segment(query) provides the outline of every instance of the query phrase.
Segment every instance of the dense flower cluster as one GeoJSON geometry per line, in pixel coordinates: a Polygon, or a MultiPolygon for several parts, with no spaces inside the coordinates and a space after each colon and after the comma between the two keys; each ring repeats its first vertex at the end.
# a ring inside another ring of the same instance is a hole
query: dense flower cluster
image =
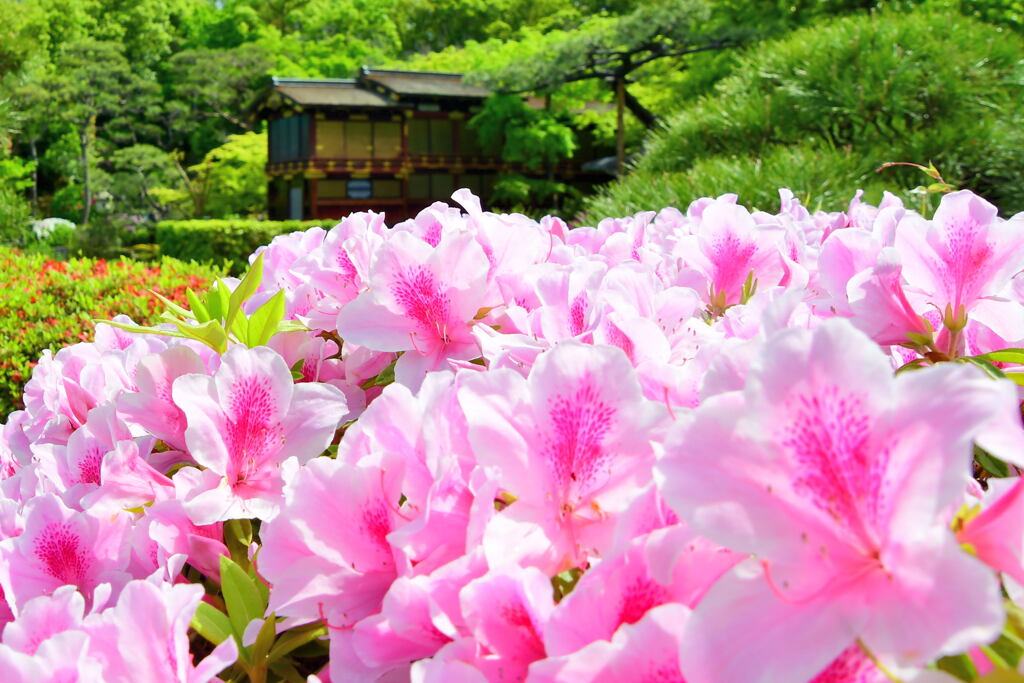
{"type": "Polygon", "coordinates": [[[266,680],[553,681],[825,682],[946,681],[1019,665],[1022,652],[1018,600],[1023,600],[1024,432],[1016,383],[1024,336],[1024,216],[1004,221],[990,204],[967,191],[946,195],[930,220],[888,195],[878,208],[855,199],[844,213],[809,213],[785,190],[779,213],[750,212],[729,195],[571,230],[560,220],[485,213],[474,196],[462,189],[452,196],[465,210],[435,203],[414,219],[388,228],[380,214],[353,214],[334,227],[280,236],[251,259],[263,278],[226,281],[205,300],[190,295],[195,322],[144,335],[98,325],[95,340],[43,357],[0,440],[0,582],[6,626],[0,639],[1,680],[207,681],[216,675],[266,680]],[[277,316],[307,325],[274,326],[277,316]]]}
{"type": "Polygon", "coordinates": [[[0,308],[0,416],[22,407],[21,397],[24,384],[43,349],[59,347],[91,338],[94,321],[123,314],[140,321],[155,320],[160,312],[159,303],[146,290],[156,291],[175,301],[185,302],[185,289],[203,286],[222,274],[219,269],[198,266],[171,259],[149,264],[121,260],[113,261],[86,258],[57,261],[39,255],[0,247],[0,271],[4,285],[0,308]]]}

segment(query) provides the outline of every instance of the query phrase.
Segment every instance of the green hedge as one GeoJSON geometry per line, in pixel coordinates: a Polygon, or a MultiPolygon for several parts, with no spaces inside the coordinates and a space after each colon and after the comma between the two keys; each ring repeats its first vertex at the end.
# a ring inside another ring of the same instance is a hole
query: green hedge
{"type": "Polygon", "coordinates": [[[232,273],[239,274],[247,268],[247,257],[261,245],[266,245],[276,236],[319,226],[329,229],[338,221],[330,219],[315,221],[269,221],[238,219],[198,220],[164,221],[156,225],[156,239],[162,255],[185,260],[193,260],[206,263],[228,263],[232,273]]]}
{"type": "Polygon", "coordinates": [[[1018,35],[958,14],[921,11],[910,13],[881,12],[822,21],[753,48],[741,58],[734,72],[719,82],[711,95],[691,101],[660,131],[652,135],[633,173],[610,186],[586,208],[591,215],[619,215],[709,193],[738,192],[745,203],[775,209],[777,185],[789,186],[811,204],[822,197],[831,204],[863,186],[877,196],[883,184],[894,190],[920,185],[927,178],[909,169],[890,169],[880,176],[873,171],[886,161],[934,162],[949,181],[983,194],[1009,213],[1024,210],[1024,119],[1024,42],[1018,35]]]}
{"type": "Polygon", "coordinates": [[[0,301],[0,419],[21,405],[22,388],[43,350],[48,348],[54,351],[65,345],[93,339],[93,319],[109,319],[119,314],[125,314],[140,324],[155,324],[165,307],[148,290],[155,291],[179,303],[186,303],[186,288],[203,289],[223,274],[222,269],[165,258],[155,263],[141,263],[128,260],[80,259],[57,261],[40,254],[30,254],[0,246],[0,285],[4,288],[0,301]]]}

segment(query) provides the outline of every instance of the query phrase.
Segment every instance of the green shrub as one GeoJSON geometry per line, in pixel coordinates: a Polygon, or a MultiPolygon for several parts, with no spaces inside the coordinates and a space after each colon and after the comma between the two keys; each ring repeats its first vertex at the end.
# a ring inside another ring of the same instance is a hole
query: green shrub
{"type": "Polygon", "coordinates": [[[881,13],[839,18],[794,31],[782,39],[765,43],[743,56],[733,73],[718,83],[712,95],[694,101],[651,138],[633,174],[612,185],[586,206],[589,213],[607,215],[663,206],[671,199],[689,201],[691,190],[709,194],[750,189],[743,201],[760,203],[757,193],[774,192],[776,185],[800,187],[812,198],[835,194],[849,197],[860,186],[903,188],[918,185],[921,179],[907,169],[887,171],[881,178],[872,172],[886,161],[934,162],[953,183],[976,190],[1010,213],[1024,209],[1024,117],[1018,104],[1024,92],[1024,40],[1005,31],[955,13],[881,13]]]}
{"type": "Polygon", "coordinates": [[[0,271],[3,275],[4,295],[0,301],[0,416],[21,406],[22,387],[43,350],[48,348],[54,351],[65,345],[92,339],[94,319],[111,318],[122,313],[143,324],[155,324],[165,307],[147,291],[156,291],[173,300],[185,303],[185,288],[203,288],[214,279],[223,275],[220,269],[168,259],[152,265],[123,260],[117,261],[86,259],[56,261],[39,254],[28,254],[0,247],[0,271]]]}
{"type": "Polygon", "coordinates": [[[267,244],[276,236],[316,226],[332,227],[337,221],[329,219],[317,221],[269,221],[238,219],[198,220],[162,221],[156,225],[156,240],[162,255],[187,260],[209,263],[228,263],[232,272],[238,274],[247,267],[247,258],[257,247],[267,244]]]}

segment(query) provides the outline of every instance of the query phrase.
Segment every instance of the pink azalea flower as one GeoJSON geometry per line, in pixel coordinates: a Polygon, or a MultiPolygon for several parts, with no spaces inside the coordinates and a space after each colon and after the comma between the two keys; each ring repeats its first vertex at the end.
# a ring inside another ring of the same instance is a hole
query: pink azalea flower
{"type": "Polygon", "coordinates": [[[526,670],[531,663],[545,657],[544,630],[554,606],[550,580],[537,568],[509,566],[500,570],[492,570],[482,577],[469,583],[460,593],[461,610],[472,636],[483,649],[479,656],[479,668],[499,674],[488,678],[513,681],[525,679],[526,670]]]}
{"type": "Polygon", "coordinates": [[[1024,485],[1024,479],[1017,478],[1013,480],[999,480],[989,485],[999,488],[998,492],[990,491],[989,496],[990,504],[976,516],[967,521],[957,535],[959,541],[970,546],[979,559],[995,569],[1010,576],[1016,581],[1024,583],[1024,485]]]}
{"type": "Polygon", "coordinates": [[[458,396],[469,425],[469,438],[481,466],[493,469],[497,484],[515,498],[515,502],[491,519],[484,536],[484,547],[491,566],[520,561],[553,574],[572,567],[584,566],[588,557],[609,550],[616,516],[627,508],[636,490],[649,480],[653,454],[649,441],[664,410],[644,399],[633,369],[621,350],[566,341],[540,356],[527,379],[509,369],[466,375],[458,396]]]}
{"type": "Polygon", "coordinates": [[[203,525],[234,518],[271,519],[277,512],[281,498],[281,463],[291,456],[305,462],[323,453],[332,440],[340,419],[346,412],[344,397],[336,388],[323,384],[294,384],[288,367],[279,355],[265,347],[251,349],[235,346],[228,350],[214,377],[192,374],[175,379],[172,393],[174,401],[186,415],[188,426],[185,432],[185,440],[190,454],[205,470],[185,468],[174,476],[180,488],[189,489],[184,503],[195,524],[203,525]]]}
{"type": "Polygon", "coordinates": [[[561,601],[550,618],[545,635],[546,650],[550,656],[568,655],[596,641],[609,640],[622,625],[636,623],[653,608],[671,602],[693,607],[716,580],[739,561],[742,557],[694,536],[686,527],[676,526],[653,532],[647,536],[638,538],[621,554],[603,560],[581,577],[571,593],[561,601]]]}
{"type": "Polygon", "coordinates": [[[993,412],[1005,410],[989,379],[973,368],[948,364],[894,377],[889,362],[877,346],[843,320],[833,320],[812,331],[788,330],[770,337],[742,392],[720,394],[706,401],[671,437],[657,471],[666,499],[698,533],[733,550],[757,555],[720,579],[694,611],[681,652],[683,673],[691,682],[805,680],[817,673],[859,637],[875,655],[912,666],[995,638],[1004,620],[995,574],[961,550],[948,526],[949,509],[958,504],[969,476],[973,441],[993,412]],[[722,658],[720,652],[738,639],[757,645],[736,658],[722,658]]]}
{"type": "Polygon", "coordinates": [[[398,578],[391,586],[383,600],[381,611],[358,622],[352,629],[332,631],[331,666],[340,680],[354,671],[366,671],[368,679],[375,680],[389,672],[408,671],[410,662],[435,655],[444,645],[471,633],[462,615],[459,599],[460,591],[470,582],[485,574],[487,568],[481,552],[474,552],[436,570],[432,574],[398,578]]]}
{"type": "Polygon", "coordinates": [[[206,683],[237,659],[238,651],[234,638],[228,638],[195,666],[189,648],[189,625],[204,592],[201,586],[193,584],[154,584],[147,581],[132,581],[122,591],[116,605],[98,614],[89,615],[82,628],[90,637],[90,654],[104,663],[103,680],[112,683],[206,683]]]}
{"type": "Polygon", "coordinates": [[[626,623],[609,639],[595,641],[576,652],[535,662],[529,668],[529,681],[539,683],[590,681],[597,683],[614,683],[621,681],[687,683],[679,669],[678,653],[681,646],[686,646],[681,636],[690,611],[682,605],[671,603],[653,608],[635,623],[626,623]]]}
{"type": "Polygon", "coordinates": [[[34,655],[42,644],[52,637],[65,631],[78,628],[81,624],[85,613],[85,600],[75,585],[66,585],[55,590],[52,595],[36,597],[26,602],[17,620],[7,625],[3,630],[3,644],[25,654],[34,655]]]}
{"type": "Polygon", "coordinates": [[[100,584],[111,583],[117,588],[130,578],[124,573],[128,560],[128,545],[124,542],[129,524],[127,514],[97,516],[68,509],[53,495],[38,497],[26,505],[23,534],[0,542],[0,584],[9,603],[16,612],[31,598],[51,594],[60,586],[75,585],[88,599],[100,584]]]}
{"type": "Polygon", "coordinates": [[[905,276],[909,285],[925,294],[927,302],[944,315],[944,324],[952,329],[968,314],[1006,339],[1024,339],[1024,309],[1002,297],[1012,277],[1024,269],[1024,216],[1005,221],[997,217],[997,208],[968,190],[943,195],[940,205],[931,222],[909,213],[897,227],[895,244],[903,259],[905,276]]]}
{"type": "Polygon", "coordinates": [[[325,619],[332,628],[345,627],[379,610],[383,598],[400,569],[387,536],[402,522],[396,510],[401,493],[379,468],[355,466],[326,458],[316,458],[290,476],[285,491],[283,514],[261,528],[263,548],[259,557],[259,570],[271,585],[269,609],[279,615],[312,619],[325,619]]]}
{"type": "Polygon", "coordinates": [[[126,392],[117,397],[118,414],[129,422],[138,426],[175,449],[185,449],[186,415],[172,399],[172,387],[176,378],[189,374],[205,374],[206,370],[202,359],[188,347],[183,345],[170,348],[163,352],[145,357],[139,362],[135,377],[138,392],[126,392]]]}
{"type": "Polygon", "coordinates": [[[370,289],[343,308],[337,320],[338,332],[345,341],[379,351],[406,351],[395,366],[396,379],[414,389],[418,387],[426,371],[442,368],[445,358],[471,359],[480,355],[470,329],[480,309],[498,303],[485,300],[489,264],[483,250],[469,232],[454,233],[444,239],[434,248],[408,232],[397,232],[375,254],[370,275],[370,289]]]}
{"type": "Polygon", "coordinates": [[[740,303],[743,288],[748,279],[756,280],[759,288],[771,287],[779,284],[785,274],[782,255],[779,249],[783,236],[779,225],[757,225],[747,210],[741,206],[727,201],[716,201],[702,210],[699,224],[693,234],[680,237],[673,254],[686,266],[695,270],[705,279],[706,285],[698,290],[708,304],[722,310],[728,306],[740,303]]]}

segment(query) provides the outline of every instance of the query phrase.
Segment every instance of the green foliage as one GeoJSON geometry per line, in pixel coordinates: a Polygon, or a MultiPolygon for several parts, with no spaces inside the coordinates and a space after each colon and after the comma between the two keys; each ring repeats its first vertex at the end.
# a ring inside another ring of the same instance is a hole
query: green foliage
{"type": "Polygon", "coordinates": [[[173,324],[174,329],[141,326],[136,324],[105,321],[111,325],[130,332],[142,332],[195,340],[208,346],[220,354],[226,353],[229,342],[240,343],[251,348],[266,345],[273,336],[280,332],[309,329],[295,321],[285,320],[285,296],[283,291],[279,291],[248,315],[242,307],[257,291],[262,279],[262,252],[257,257],[235,288],[229,292],[225,284],[218,280],[202,298],[190,288],[185,291],[190,309],[160,297],[169,308],[161,316],[161,321],[173,324]]]}
{"type": "Polygon", "coordinates": [[[267,183],[264,168],[267,162],[267,133],[248,132],[240,135],[231,135],[224,144],[210,151],[201,163],[189,168],[204,195],[201,207],[197,207],[197,214],[220,217],[256,215],[265,212],[267,183]]]}
{"type": "Polygon", "coordinates": [[[151,266],[129,261],[110,261],[91,259],[55,261],[40,254],[28,254],[0,247],[0,272],[4,272],[4,295],[0,303],[0,327],[3,350],[0,354],[0,414],[5,415],[19,406],[23,383],[28,379],[32,368],[44,349],[55,351],[64,345],[92,339],[93,319],[125,314],[142,324],[156,321],[161,305],[147,290],[152,290],[176,301],[185,301],[185,288],[199,288],[223,274],[220,269],[167,259],[151,266]]]}
{"type": "Polygon", "coordinates": [[[537,170],[547,164],[555,163],[571,157],[576,147],[575,136],[571,127],[550,111],[531,109],[518,96],[495,94],[486,100],[482,109],[470,120],[470,124],[477,132],[483,147],[491,153],[498,153],[504,161],[525,164],[528,169],[537,170]]]}
{"type": "Polygon", "coordinates": [[[880,176],[873,171],[887,161],[933,161],[955,185],[973,189],[1012,213],[1024,208],[1019,188],[1024,185],[1024,124],[1018,103],[1024,91],[1024,43],[1018,38],[958,14],[917,12],[850,16],[810,26],[758,47],[742,58],[733,74],[719,82],[713,94],[691,103],[651,137],[634,173],[588,204],[589,211],[606,215],[659,207],[705,194],[739,192],[743,200],[763,207],[774,206],[774,187],[789,186],[808,200],[835,203],[861,187],[869,189],[912,187],[919,184],[911,169],[889,169],[880,176]]]}
{"type": "Polygon", "coordinates": [[[323,225],[330,228],[334,221],[269,221],[235,219],[231,220],[206,220],[162,221],[156,225],[156,239],[163,255],[188,260],[211,263],[227,262],[234,273],[239,273],[248,267],[247,258],[257,247],[267,244],[276,236],[323,225]]]}

